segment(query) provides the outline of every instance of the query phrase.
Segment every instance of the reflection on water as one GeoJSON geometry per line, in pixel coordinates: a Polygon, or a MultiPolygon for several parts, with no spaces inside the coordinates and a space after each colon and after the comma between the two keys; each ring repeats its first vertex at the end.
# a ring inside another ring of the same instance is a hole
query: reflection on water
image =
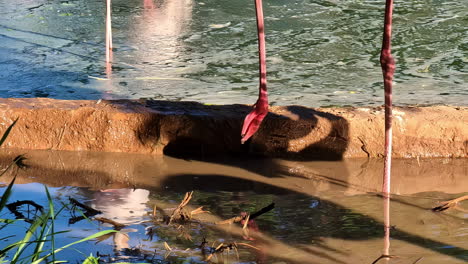
{"type": "MultiPolygon", "coordinates": [[[[100,1],[51,1],[0,1],[0,97],[46,97],[70,99],[125,98],[149,97],[176,100],[193,100],[209,103],[237,103],[254,102],[257,94],[257,51],[254,4],[247,0],[234,1],[220,0],[113,0],[114,58],[111,90],[106,86],[109,81],[88,77],[104,77],[104,28],[105,5],[100,1]]],[[[355,1],[310,1],[302,0],[286,1],[272,0],[264,3],[269,71],[270,98],[273,104],[298,104],[312,106],[347,105],[379,105],[383,100],[380,68],[378,58],[381,40],[384,4],[373,0],[355,1]]],[[[397,66],[395,78],[395,103],[400,104],[425,104],[442,103],[464,105],[468,103],[466,66],[467,62],[466,5],[464,1],[441,1],[431,2],[418,0],[398,2],[395,7],[393,48],[397,66]]]]}
{"type": "MultiPolygon", "coordinates": [[[[382,161],[351,160],[335,162],[291,162],[270,159],[270,164],[278,164],[283,170],[265,172],[251,164],[240,160],[222,164],[224,160],[201,162],[154,156],[111,153],[106,154],[45,151],[33,151],[28,154],[30,169],[14,171],[18,176],[11,201],[30,199],[46,207],[47,201],[41,182],[48,185],[57,208],[69,203],[67,197],[72,197],[103,212],[96,217],[106,218],[125,225],[117,235],[101,238],[101,242],[78,243],[74,248],[87,253],[99,251],[104,259],[129,257],[131,261],[142,261],[145,254],[154,258],[155,263],[160,263],[165,256],[172,262],[203,262],[203,253],[199,246],[206,239],[208,247],[216,247],[222,243],[227,246],[236,242],[241,263],[371,263],[381,255],[396,255],[387,262],[411,263],[423,257],[424,263],[465,263],[468,259],[466,211],[452,210],[442,213],[434,213],[429,209],[439,201],[454,197],[466,191],[466,161],[449,159],[410,161],[395,160],[393,193],[391,200],[384,201],[371,190],[380,190],[380,180],[382,161]],[[175,209],[186,192],[192,190],[194,194],[187,207],[188,212],[200,206],[211,213],[198,214],[192,223],[168,225],[161,220],[175,209]],[[276,206],[273,210],[249,222],[245,230],[240,224],[218,225],[213,223],[249,212],[253,213],[273,202],[276,206]],[[337,175],[333,169],[338,166],[348,168],[337,175]],[[169,253],[164,246],[164,241],[173,249],[169,253]],[[412,176],[419,180],[413,182],[412,176]]],[[[60,234],[57,243],[65,244],[104,229],[113,228],[109,224],[83,220],[68,226],[68,220],[73,214],[69,207],[61,212],[55,226],[56,230],[72,230],[68,233],[60,234]]],[[[0,248],[19,239],[27,223],[17,222],[6,231],[16,236],[0,242],[0,248]]],[[[234,251],[226,251],[212,257],[215,262],[229,257],[232,264],[238,260],[234,251]]],[[[83,260],[83,255],[70,251],[58,258],[83,260]]],[[[2,153],[2,165],[15,156],[17,152],[9,150],[2,153]]],[[[11,213],[3,210],[1,218],[14,218],[11,213]]],[[[8,182],[13,175],[4,175],[3,181],[8,182]]],[[[269,163],[263,160],[262,167],[269,163]]]]}
{"type": "Polygon", "coordinates": [[[101,216],[106,218],[113,219],[121,224],[138,223],[146,213],[149,191],[142,189],[107,189],[96,191],[93,195],[93,200],[91,204],[93,208],[102,212],[101,216]]]}

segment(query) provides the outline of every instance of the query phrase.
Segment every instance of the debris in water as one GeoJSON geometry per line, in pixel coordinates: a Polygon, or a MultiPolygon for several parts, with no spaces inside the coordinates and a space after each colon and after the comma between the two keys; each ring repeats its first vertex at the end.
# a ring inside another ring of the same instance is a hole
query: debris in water
{"type": "Polygon", "coordinates": [[[172,251],[172,248],[166,243],[168,242],[164,242],[164,246],[166,250],[171,251],[172,251]]]}
{"type": "Polygon", "coordinates": [[[114,229],[118,231],[125,227],[127,225],[122,224],[110,219],[102,217],[95,217],[94,219],[102,223],[106,223],[111,225],[115,228],[114,229]]]}
{"type": "Polygon", "coordinates": [[[194,215],[209,212],[203,210],[203,207],[200,207],[188,213],[184,210],[184,207],[188,204],[192,197],[193,193],[193,191],[186,193],[184,198],[179,205],[173,212],[170,217],[166,222],[166,224],[170,224],[174,221],[182,221],[182,222],[191,220],[193,216],[194,215]]]}
{"type": "Polygon", "coordinates": [[[211,24],[208,26],[212,29],[219,29],[227,27],[231,25],[231,22],[228,22],[224,24],[211,24]]]}
{"type": "Polygon", "coordinates": [[[397,258],[397,256],[393,255],[387,255],[383,254],[374,261],[373,260],[372,264],[375,264],[382,259],[388,259],[397,258]]]}
{"type": "Polygon", "coordinates": [[[80,202],[75,199],[70,197],[69,200],[72,204],[74,209],[76,206],[80,207],[85,210],[85,211],[90,213],[94,215],[101,214],[102,212],[84,204],[80,202]]]}
{"type": "Polygon", "coordinates": [[[30,200],[23,200],[21,201],[17,201],[6,205],[7,208],[15,215],[16,219],[25,219],[26,222],[31,223],[33,222],[33,219],[27,218],[18,210],[18,206],[19,207],[23,205],[28,205],[28,216],[29,214],[29,206],[31,206],[35,208],[34,218],[36,216],[38,212],[44,213],[43,212],[43,206],[40,205],[30,200]]]}
{"type": "Polygon", "coordinates": [[[72,205],[71,212],[72,210],[73,217],[69,219],[69,224],[73,224],[89,217],[97,215],[102,213],[102,212],[84,204],[80,202],[75,199],[70,197],[69,200],[72,205]],[[81,208],[85,211],[82,215],[78,216],[74,216],[74,211],[77,206],[81,208]]]}
{"type": "Polygon", "coordinates": [[[458,203],[464,200],[468,200],[468,195],[464,195],[464,196],[454,199],[447,201],[442,202],[442,204],[431,209],[433,210],[431,211],[438,212],[444,211],[451,208],[456,208],[458,203]]]}
{"type": "Polygon", "coordinates": [[[275,207],[275,203],[272,203],[267,206],[254,213],[250,214],[247,214],[245,213],[239,216],[233,217],[229,219],[221,221],[216,222],[215,224],[219,225],[222,224],[231,224],[235,222],[239,222],[247,220],[252,220],[261,215],[270,211],[275,207]]]}

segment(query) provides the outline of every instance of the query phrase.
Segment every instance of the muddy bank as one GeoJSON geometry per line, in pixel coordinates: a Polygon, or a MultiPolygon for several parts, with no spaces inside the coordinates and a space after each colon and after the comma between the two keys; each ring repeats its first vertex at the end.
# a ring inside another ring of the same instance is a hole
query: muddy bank
{"type": "MultiPolygon", "coordinates": [[[[314,109],[301,106],[285,106],[271,107],[271,112],[258,133],[245,145],[240,145],[240,130],[243,118],[252,108],[245,105],[205,105],[193,102],[174,102],[147,100],[83,101],[70,101],[39,98],[41,99],[0,99],[0,115],[2,119],[0,128],[3,132],[14,119],[20,118],[5,145],[9,148],[120,152],[167,154],[175,156],[206,156],[215,154],[238,153],[246,152],[263,154],[272,157],[283,157],[295,159],[305,159],[338,160],[342,158],[373,157],[381,157],[383,152],[383,108],[324,108],[314,109]]],[[[431,106],[433,107],[396,107],[394,113],[394,157],[468,157],[468,107],[431,106]]]]}

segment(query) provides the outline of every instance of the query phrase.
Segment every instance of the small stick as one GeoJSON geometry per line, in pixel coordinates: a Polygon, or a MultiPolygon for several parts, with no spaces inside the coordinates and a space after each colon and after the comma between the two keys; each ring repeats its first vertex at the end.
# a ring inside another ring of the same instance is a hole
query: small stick
{"type": "Polygon", "coordinates": [[[432,208],[432,211],[437,212],[445,211],[446,210],[450,208],[454,208],[458,203],[464,200],[468,200],[468,195],[464,195],[464,196],[454,199],[448,201],[442,202],[443,204],[439,206],[432,208]]]}
{"type": "Polygon", "coordinates": [[[192,197],[193,193],[193,191],[186,193],[184,198],[179,205],[173,212],[167,222],[167,224],[170,224],[174,219],[177,215],[180,215],[182,209],[188,204],[192,197]]]}
{"type": "Polygon", "coordinates": [[[106,223],[111,224],[114,228],[116,230],[121,230],[122,228],[126,226],[127,225],[122,224],[107,218],[101,217],[95,217],[94,219],[102,223],[106,223]]]}
{"type": "Polygon", "coordinates": [[[80,202],[75,199],[70,197],[69,200],[74,206],[77,206],[82,208],[88,212],[90,216],[91,215],[95,215],[100,214],[103,212],[98,210],[97,210],[80,202]]]}
{"type": "Polygon", "coordinates": [[[275,203],[272,203],[267,206],[254,213],[253,212],[250,216],[250,220],[252,220],[256,218],[261,215],[270,211],[275,208],[275,203]]]}
{"type": "Polygon", "coordinates": [[[248,225],[249,220],[250,216],[250,214],[247,214],[246,218],[244,222],[243,229],[247,229],[246,228],[248,225]]]}
{"type": "Polygon", "coordinates": [[[191,211],[190,214],[192,216],[198,214],[204,213],[208,213],[210,211],[207,211],[203,210],[203,206],[200,207],[191,211]]]}
{"type": "MultiPolygon", "coordinates": [[[[256,218],[261,215],[270,211],[275,208],[275,203],[272,203],[267,206],[254,213],[250,214],[249,219],[250,220],[252,220],[256,218]]],[[[233,217],[232,218],[221,221],[216,222],[214,223],[218,225],[223,224],[231,224],[235,222],[239,222],[246,219],[247,217],[247,215],[243,216],[239,216],[233,217]]]]}
{"type": "Polygon", "coordinates": [[[18,209],[16,208],[22,205],[26,205],[25,204],[33,206],[36,210],[43,212],[43,206],[40,205],[31,200],[23,200],[21,201],[17,201],[6,205],[9,210],[12,211],[18,209]]]}
{"type": "Polygon", "coordinates": [[[260,251],[261,249],[249,244],[245,243],[237,243],[237,245],[240,245],[252,248],[260,251]]]}
{"type": "Polygon", "coordinates": [[[172,251],[172,249],[168,244],[167,242],[164,242],[164,246],[166,250],[171,251],[172,251]]]}
{"type": "MultiPolygon", "coordinates": [[[[33,206],[36,210],[36,216],[38,211],[41,211],[39,212],[43,213],[43,207],[33,201],[29,200],[22,200],[24,201],[19,201],[12,203],[6,205],[7,208],[14,214],[17,219],[23,219],[27,222],[30,223],[34,221],[31,219],[26,218],[22,213],[18,211],[18,207],[22,205],[29,205],[33,206]]],[[[28,208],[28,216],[29,214],[29,206],[28,208]]]]}
{"type": "Polygon", "coordinates": [[[398,256],[390,255],[381,255],[381,256],[377,258],[374,262],[371,263],[374,264],[375,264],[382,259],[388,259],[395,258],[398,256]]]}
{"type": "Polygon", "coordinates": [[[232,217],[232,218],[221,221],[216,222],[214,223],[218,225],[227,224],[231,224],[235,222],[239,222],[243,220],[244,218],[241,216],[235,216],[237,217],[232,217]]]}

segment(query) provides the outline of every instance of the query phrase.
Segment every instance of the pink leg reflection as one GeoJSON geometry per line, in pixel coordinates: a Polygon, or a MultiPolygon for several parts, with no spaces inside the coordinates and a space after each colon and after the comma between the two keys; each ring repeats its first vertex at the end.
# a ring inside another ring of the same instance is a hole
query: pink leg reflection
{"type": "Polygon", "coordinates": [[[384,215],[384,244],[383,255],[390,256],[389,252],[390,250],[390,200],[389,196],[385,196],[383,201],[384,215]]]}
{"type": "MultiPolygon", "coordinates": [[[[112,65],[113,55],[112,46],[113,48],[112,42],[112,38],[111,15],[111,0],[106,0],[106,19],[105,24],[106,30],[105,28],[106,56],[105,72],[107,80],[111,79],[112,71],[112,65]]],[[[108,81],[106,84],[106,89],[102,97],[105,99],[111,99],[112,97],[111,93],[112,89],[112,84],[108,81]]]]}
{"type": "MultiPolygon", "coordinates": [[[[260,239],[258,238],[261,236],[261,232],[255,220],[249,220],[247,224],[247,228],[245,229],[244,230],[243,239],[250,241],[252,241],[251,245],[255,247],[254,252],[253,250],[255,257],[256,255],[256,263],[260,264],[267,263],[267,253],[266,249],[268,248],[266,244],[260,239]]],[[[245,217],[248,213],[242,211],[241,216],[245,217]]],[[[244,225],[246,220],[242,220],[240,225],[244,225]]]]}
{"type": "Polygon", "coordinates": [[[153,0],[144,0],[143,3],[144,10],[145,9],[154,9],[155,7],[153,0]]]}
{"type": "Polygon", "coordinates": [[[106,47],[106,62],[109,63],[112,59],[112,37],[111,18],[111,0],[106,0],[106,47]]]}

